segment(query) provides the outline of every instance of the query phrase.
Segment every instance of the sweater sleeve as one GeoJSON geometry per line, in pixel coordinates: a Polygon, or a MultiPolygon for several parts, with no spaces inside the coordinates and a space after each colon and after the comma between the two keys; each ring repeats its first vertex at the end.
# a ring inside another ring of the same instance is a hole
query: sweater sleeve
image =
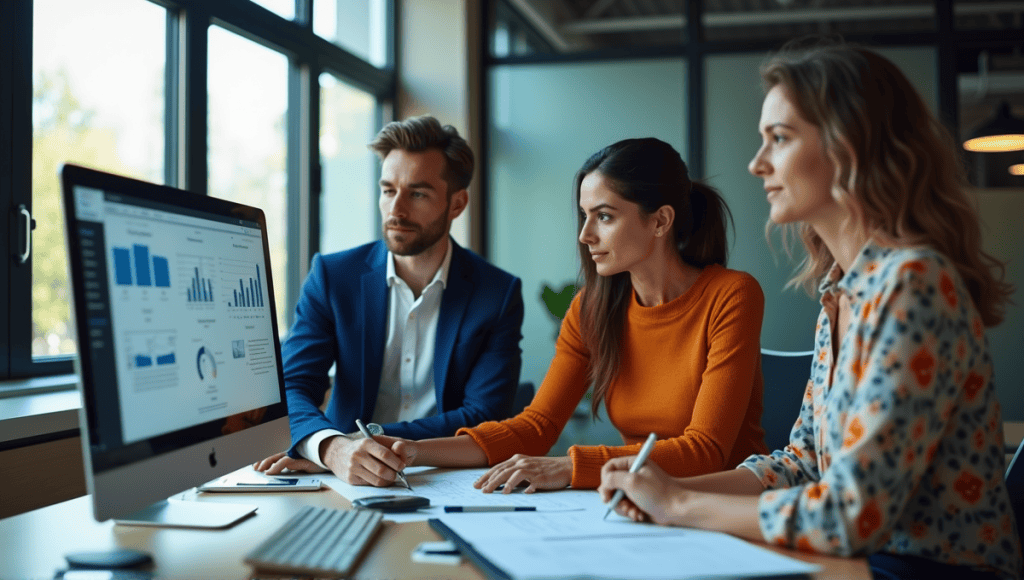
{"type": "Polygon", "coordinates": [[[555,443],[587,388],[586,376],[589,357],[589,353],[584,346],[580,331],[580,292],[574,299],[562,323],[556,346],[556,352],[548,371],[531,404],[517,416],[501,422],[485,422],[476,427],[459,429],[455,435],[469,435],[485,452],[489,465],[495,465],[518,453],[536,456],[544,456],[555,443]]]}
{"type": "MultiPolygon", "coordinates": [[[[707,328],[708,355],[691,420],[681,436],[668,438],[657,442],[649,459],[676,477],[695,476],[723,470],[735,466],[727,464],[746,415],[736,408],[746,409],[753,392],[756,376],[759,372],[760,337],[764,305],[763,292],[754,277],[745,275],[711,298],[715,301],[707,328]]],[[[575,446],[569,449],[573,464],[572,486],[578,488],[595,488],[600,484],[600,468],[611,458],[638,454],[641,444],[621,446],[575,446]]]]}

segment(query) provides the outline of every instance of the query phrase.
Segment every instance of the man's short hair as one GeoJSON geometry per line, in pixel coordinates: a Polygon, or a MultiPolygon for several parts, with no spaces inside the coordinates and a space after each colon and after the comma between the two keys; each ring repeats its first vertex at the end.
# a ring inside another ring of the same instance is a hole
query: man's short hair
{"type": "Polygon", "coordinates": [[[394,149],[417,152],[433,149],[441,151],[446,160],[446,167],[443,176],[448,185],[448,194],[467,188],[470,182],[474,168],[474,155],[467,143],[452,125],[443,125],[429,114],[389,123],[382,129],[368,146],[383,160],[394,149]]]}

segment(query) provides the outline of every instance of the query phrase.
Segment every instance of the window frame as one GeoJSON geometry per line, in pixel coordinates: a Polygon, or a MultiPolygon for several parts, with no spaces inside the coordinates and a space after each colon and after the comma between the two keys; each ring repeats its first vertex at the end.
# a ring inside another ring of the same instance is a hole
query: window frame
{"type": "MultiPolygon", "coordinates": [[[[372,95],[377,101],[375,120],[380,121],[395,99],[397,83],[395,61],[395,0],[385,1],[387,64],[380,69],[328,40],[316,36],[312,27],[313,0],[296,0],[295,20],[288,20],[249,0],[132,0],[154,4],[166,9],[164,184],[208,195],[207,70],[209,26],[217,25],[285,55],[288,60],[288,97],[286,146],[288,254],[292,256],[285,275],[289,304],[296,300],[312,254],[319,250],[319,213],[321,186],[319,155],[319,75],[325,71],[372,95]]],[[[22,389],[9,389],[14,380],[73,373],[75,356],[32,357],[32,257],[23,265],[15,258],[24,230],[19,231],[20,205],[32,212],[32,98],[33,0],[0,1],[0,147],[0,203],[8,208],[8,234],[0,243],[0,249],[7,257],[0,266],[0,292],[7,292],[7,307],[0,310],[0,397],[22,389]]],[[[373,184],[367,184],[367,192],[373,192],[373,184]]]]}

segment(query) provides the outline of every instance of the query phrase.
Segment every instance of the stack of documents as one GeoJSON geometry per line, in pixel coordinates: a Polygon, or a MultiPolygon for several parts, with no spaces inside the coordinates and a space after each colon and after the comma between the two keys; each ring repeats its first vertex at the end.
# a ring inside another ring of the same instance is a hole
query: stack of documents
{"type": "Polygon", "coordinates": [[[796,576],[816,573],[819,567],[774,552],[726,534],[699,530],[634,523],[616,514],[604,520],[605,508],[596,491],[566,490],[533,493],[484,494],[471,485],[486,469],[446,469],[410,468],[406,473],[414,492],[399,487],[381,488],[348,485],[334,478],[324,478],[326,483],[349,500],[380,494],[419,495],[430,499],[431,507],[411,516],[384,514],[387,518],[402,521],[429,519],[431,526],[459,546],[461,551],[491,578],[514,580],[534,580],[558,578],[674,580],[678,579],[765,576],[796,576]],[[535,507],[537,511],[477,513],[444,513],[444,505],[535,507]]]}
{"type": "Polygon", "coordinates": [[[538,512],[493,514],[472,514],[431,521],[431,526],[460,546],[463,553],[492,578],[506,578],[514,580],[533,580],[559,578],[670,580],[697,578],[806,575],[819,571],[819,567],[786,557],[729,535],[715,532],[632,523],[623,519],[602,521],[603,509],[558,514],[538,512]]]}

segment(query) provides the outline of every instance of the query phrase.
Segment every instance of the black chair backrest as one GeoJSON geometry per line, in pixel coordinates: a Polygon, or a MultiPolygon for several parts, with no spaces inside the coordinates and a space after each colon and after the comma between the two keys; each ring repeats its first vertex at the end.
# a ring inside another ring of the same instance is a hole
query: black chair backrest
{"type": "Polygon", "coordinates": [[[1024,533],[1024,452],[1024,441],[1021,442],[1009,464],[1005,476],[1006,484],[1014,514],[1019,535],[1024,533]]]}
{"type": "Polygon", "coordinates": [[[793,352],[786,352],[762,349],[761,354],[762,371],[764,379],[764,409],[762,415],[762,426],[765,431],[765,439],[769,452],[783,448],[788,444],[790,433],[799,413],[802,400],[810,374],[813,351],[793,352]]]}

